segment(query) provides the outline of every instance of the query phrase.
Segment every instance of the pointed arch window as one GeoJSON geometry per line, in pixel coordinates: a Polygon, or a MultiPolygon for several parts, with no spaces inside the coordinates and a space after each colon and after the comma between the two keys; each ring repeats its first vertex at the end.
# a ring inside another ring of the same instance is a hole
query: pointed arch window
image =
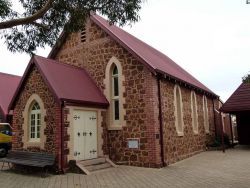
{"type": "Polygon", "coordinates": [[[119,87],[119,74],[118,69],[116,65],[114,65],[112,71],[112,87],[111,92],[112,104],[112,108],[113,120],[114,122],[118,122],[120,119],[120,104],[119,87]]]}
{"type": "Polygon", "coordinates": [[[175,124],[177,132],[177,133],[179,136],[183,136],[184,132],[183,134],[183,118],[182,99],[181,90],[179,86],[177,84],[174,89],[174,93],[175,109],[175,124]]]}
{"type": "Polygon", "coordinates": [[[205,132],[208,133],[209,133],[209,122],[208,111],[208,107],[207,100],[206,96],[203,96],[203,110],[204,124],[205,132]]]}
{"type": "Polygon", "coordinates": [[[40,134],[41,126],[41,110],[39,105],[36,101],[31,107],[30,114],[30,132],[29,137],[30,135],[30,141],[39,142],[40,140],[40,136],[41,132],[40,134]]]}
{"type": "Polygon", "coordinates": [[[194,91],[192,91],[191,94],[191,110],[192,122],[193,132],[196,134],[198,134],[198,119],[197,104],[196,95],[194,91]]]}

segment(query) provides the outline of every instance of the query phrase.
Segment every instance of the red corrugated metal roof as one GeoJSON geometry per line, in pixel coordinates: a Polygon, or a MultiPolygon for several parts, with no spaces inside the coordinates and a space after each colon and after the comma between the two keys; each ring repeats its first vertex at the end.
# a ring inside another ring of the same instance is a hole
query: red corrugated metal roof
{"type": "Polygon", "coordinates": [[[165,73],[166,75],[183,82],[206,91],[214,95],[214,93],[181,67],[168,57],[162,53],[147,44],[135,37],[118,27],[114,25],[109,25],[108,21],[99,16],[95,14],[90,15],[90,19],[104,30],[119,43],[128,50],[146,65],[151,70],[156,72],[165,73]]]}
{"type": "Polygon", "coordinates": [[[250,110],[250,83],[242,83],[236,90],[222,106],[220,110],[224,112],[230,113],[231,112],[246,111],[250,110]]]}
{"type": "MultiPolygon", "coordinates": [[[[16,90],[15,98],[18,94],[18,90],[19,90],[24,86],[22,86],[32,64],[36,65],[41,74],[51,90],[55,96],[58,100],[73,103],[87,105],[95,105],[104,107],[108,106],[108,101],[84,69],[69,65],[61,63],[57,61],[38,56],[34,56],[31,60],[28,66],[22,81],[17,91],[16,90]]],[[[12,107],[12,102],[11,107],[12,107]]]]}
{"type": "Polygon", "coordinates": [[[0,73],[0,109],[2,112],[5,119],[7,114],[8,116],[8,108],[12,98],[16,90],[21,79],[21,78],[22,77],[13,75],[2,73],[0,73]]]}

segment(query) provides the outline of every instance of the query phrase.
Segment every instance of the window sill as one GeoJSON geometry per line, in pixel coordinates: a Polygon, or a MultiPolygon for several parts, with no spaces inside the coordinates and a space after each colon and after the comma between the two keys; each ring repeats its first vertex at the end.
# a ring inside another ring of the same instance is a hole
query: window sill
{"type": "Polygon", "coordinates": [[[39,141],[40,142],[36,141],[30,141],[25,143],[26,148],[29,147],[41,147],[42,145],[43,144],[39,141]]]}
{"type": "Polygon", "coordinates": [[[179,137],[183,137],[184,135],[184,133],[182,132],[177,132],[177,134],[179,137]]]}
{"type": "Polygon", "coordinates": [[[194,135],[198,135],[199,134],[198,131],[194,131],[194,133],[193,131],[194,135]]]}
{"type": "Polygon", "coordinates": [[[107,130],[122,130],[123,129],[122,126],[117,127],[119,126],[112,126],[107,128],[109,129],[107,130]]]}

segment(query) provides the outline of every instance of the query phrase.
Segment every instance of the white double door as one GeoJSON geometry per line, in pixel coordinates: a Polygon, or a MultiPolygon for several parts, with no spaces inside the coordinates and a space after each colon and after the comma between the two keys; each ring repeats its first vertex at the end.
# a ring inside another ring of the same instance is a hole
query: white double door
{"type": "Polygon", "coordinates": [[[90,159],[97,158],[97,115],[95,111],[82,111],[78,110],[80,111],[74,111],[73,117],[74,123],[74,156],[75,160],[85,160],[90,159]]]}

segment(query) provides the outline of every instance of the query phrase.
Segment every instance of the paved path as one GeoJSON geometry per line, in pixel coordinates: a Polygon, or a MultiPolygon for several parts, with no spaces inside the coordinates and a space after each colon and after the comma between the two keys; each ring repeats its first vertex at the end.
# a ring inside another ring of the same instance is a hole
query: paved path
{"type": "Polygon", "coordinates": [[[112,169],[100,171],[88,176],[84,175],[69,173],[65,175],[51,175],[46,178],[41,178],[36,175],[22,175],[6,169],[0,172],[0,188],[21,188],[38,187],[45,188],[49,187],[72,188],[77,188],[82,187],[93,188],[106,187],[104,188],[116,187],[120,188],[163,187],[205,188],[207,187],[212,188],[229,187],[250,188],[250,147],[246,148],[239,148],[227,150],[225,154],[220,151],[212,151],[204,152],[195,156],[164,168],[160,169],[155,169],[121,166],[112,169]]]}

